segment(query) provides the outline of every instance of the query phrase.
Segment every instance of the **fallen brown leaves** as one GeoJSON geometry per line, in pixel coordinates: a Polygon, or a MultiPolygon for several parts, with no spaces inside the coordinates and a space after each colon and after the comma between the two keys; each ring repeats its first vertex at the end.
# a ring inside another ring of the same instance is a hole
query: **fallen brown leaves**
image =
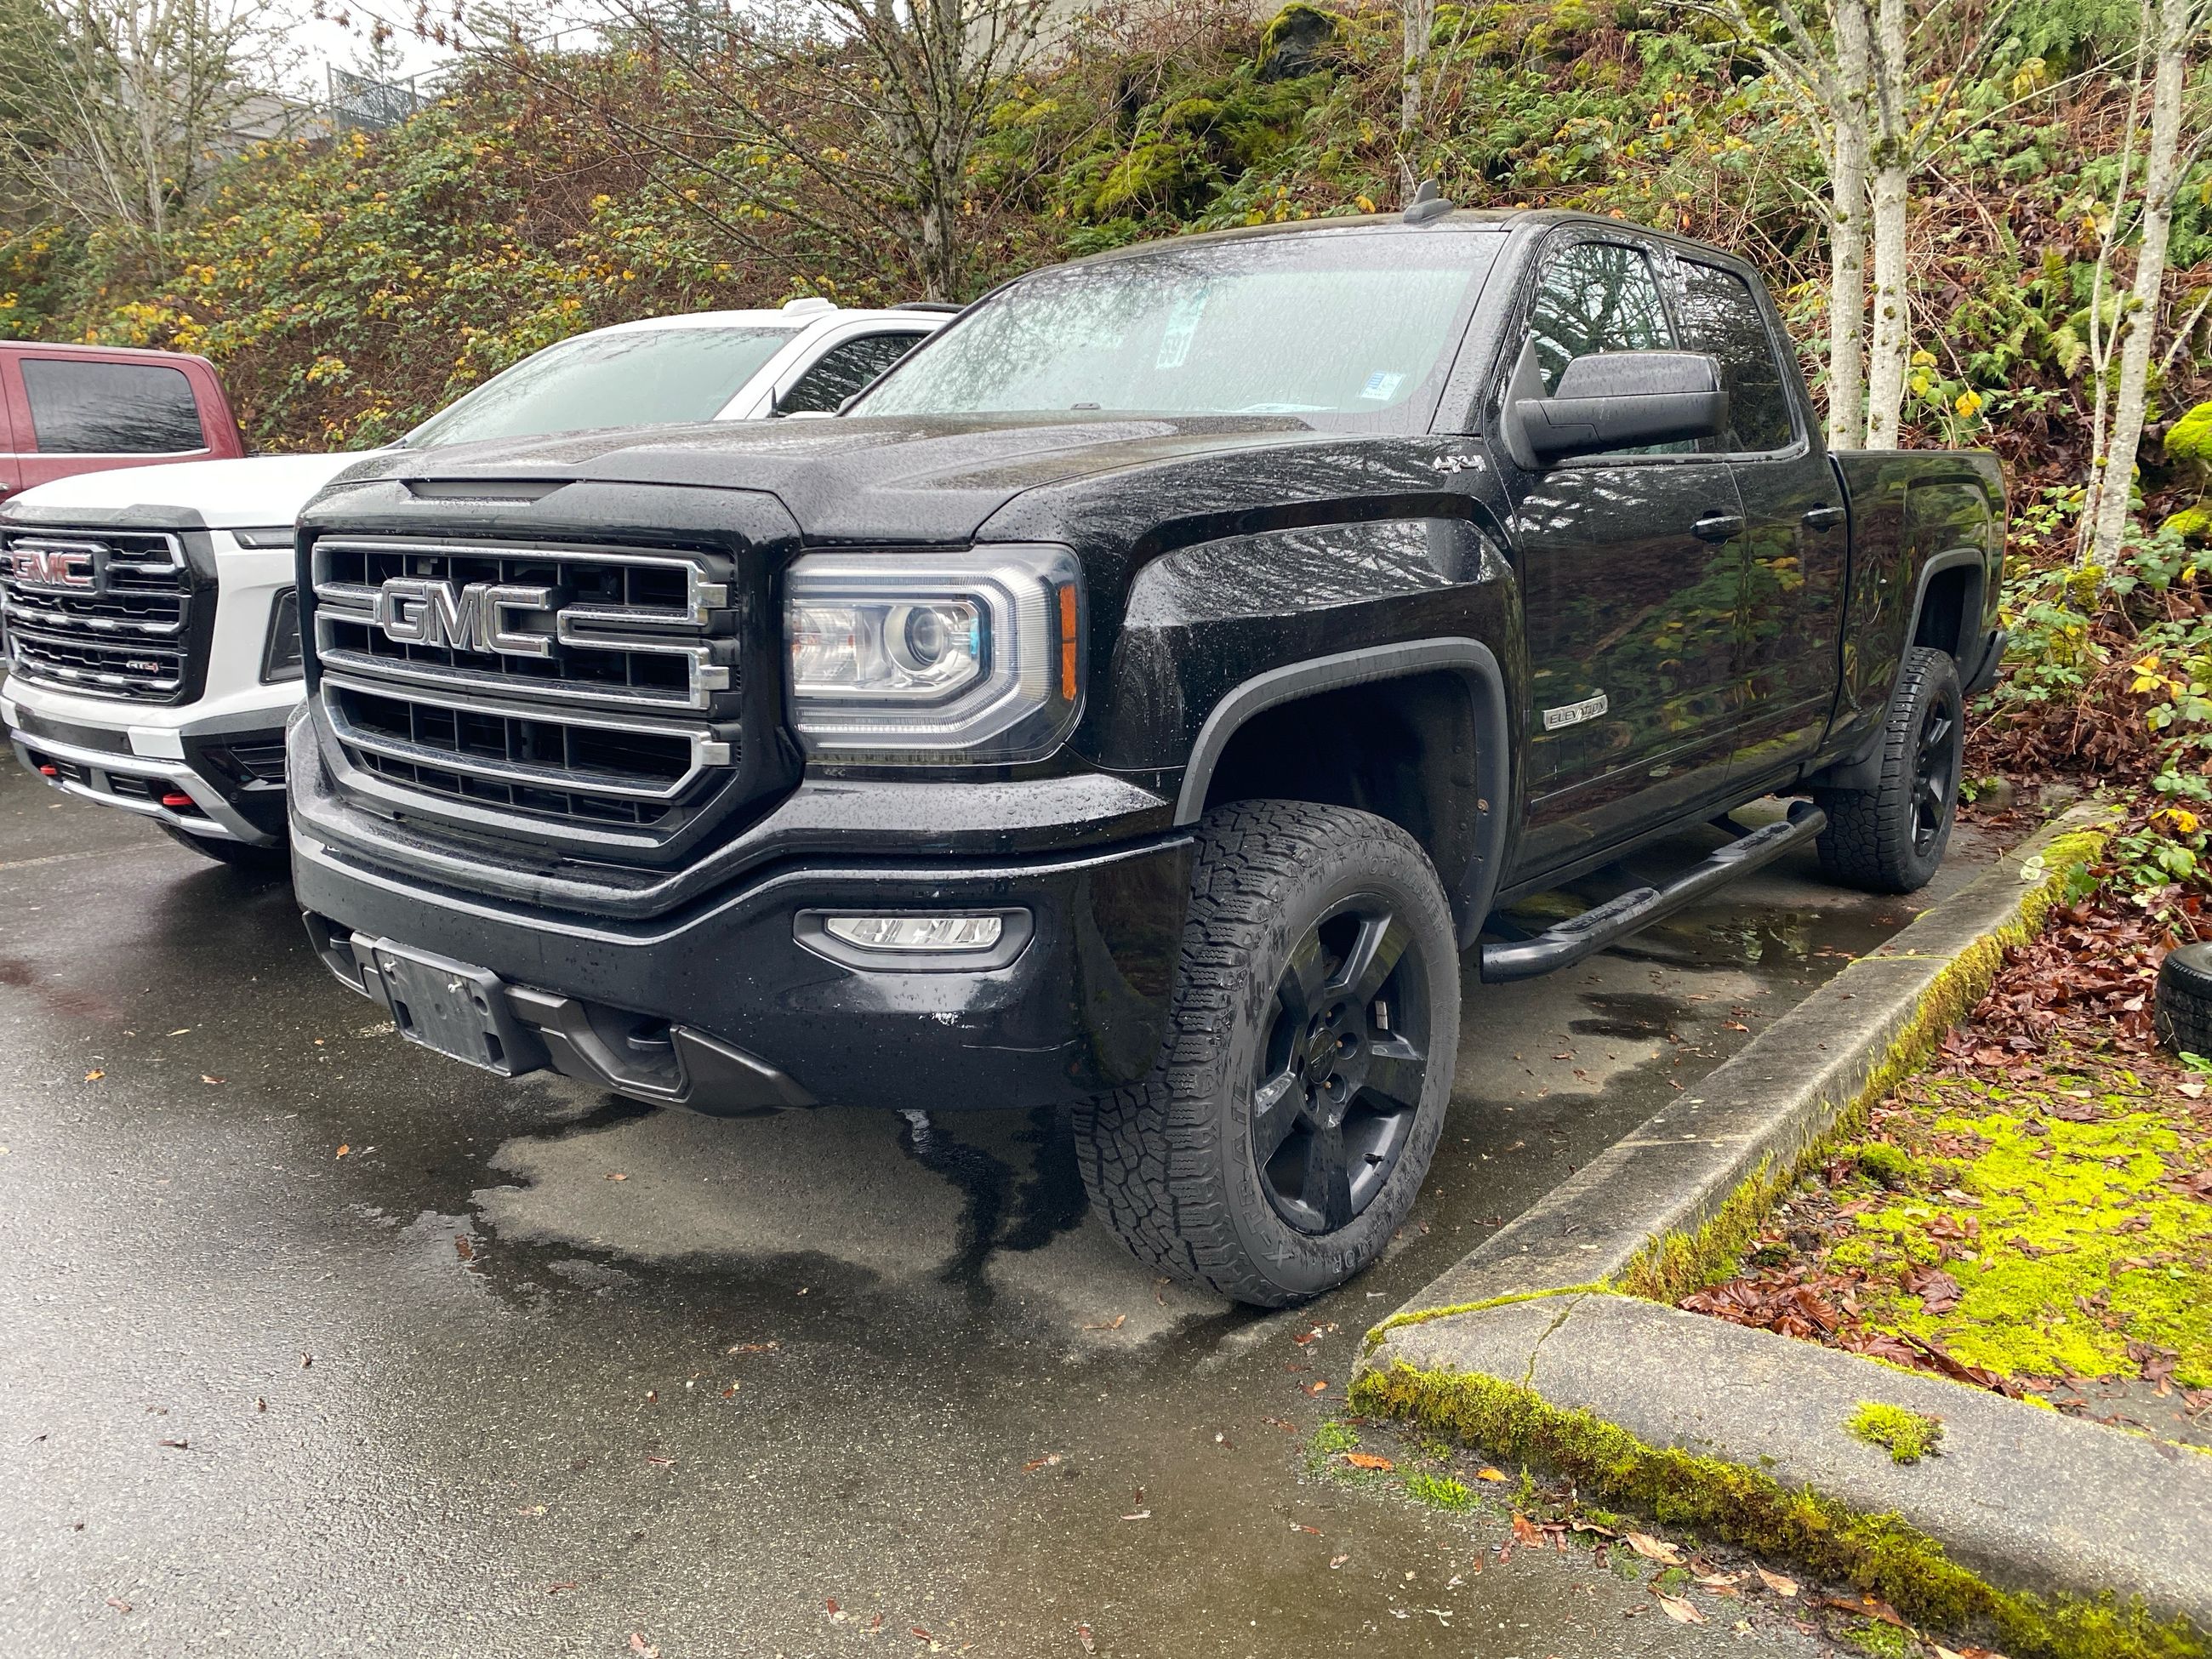
{"type": "MultiPolygon", "coordinates": [[[[2180,935],[2101,887],[2080,902],[2052,911],[2036,939],[2009,948],[1989,991],[1967,1020],[1943,1037],[1927,1073],[1931,1080],[1960,1078],[2019,1091],[2020,1109],[2063,1121],[2090,1124],[2106,1115],[2103,1101],[2063,1082],[2075,1068],[2054,1055],[2090,1053],[2146,1075],[2181,1076],[2156,1045],[2150,1012],[2158,963],[2180,935]]],[[[2044,1253],[2016,1234],[1983,1237],[1975,1198],[1946,1188],[1943,1203],[1961,1213],[1938,1213],[1924,1228],[1942,1259],[1870,1268],[1837,1260],[1834,1246],[1854,1235],[1856,1218],[1886,1195],[1863,1196],[1869,1180],[1847,1148],[1780,1206],[1756,1243],[1753,1265],[1732,1279],[1682,1297],[1685,1310],[1854,1352],[2016,1397],[2021,1384],[1951,1354],[1938,1340],[1874,1328],[1863,1310],[1901,1291],[1937,1318],[1956,1310],[1964,1295],[1959,1278],[1945,1265],[2002,1247],[2033,1258],[2044,1253]]],[[[1973,1160],[1988,1145],[1969,1130],[1936,1130],[1911,1116],[1911,1084],[1893,1101],[1876,1109],[1870,1133],[1903,1149],[1919,1169],[1933,1159],[1973,1160]]],[[[2167,908],[2179,931],[2212,932],[2212,915],[2199,922],[2196,896],[2170,892],[2167,908]]],[[[2179,1170],[2165,1184],[2185,1195],[2212,1200],[2212,1167],[2179,1170]]],[[[2197,1107],[2202,1092],[2185,1095],[2200,1121],[2212,1132],[2212,1103],[2197,1107]]],[[[2157,1358],[2130,1352],[2148,1379],[2157,1381],[2157,1358]]]]}

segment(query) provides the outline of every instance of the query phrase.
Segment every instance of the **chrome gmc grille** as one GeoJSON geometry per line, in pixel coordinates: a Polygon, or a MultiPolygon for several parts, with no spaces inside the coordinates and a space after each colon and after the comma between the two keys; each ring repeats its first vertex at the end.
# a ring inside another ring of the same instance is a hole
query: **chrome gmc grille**
{"type": "Polygon", "coordinates": [[[165,532],[101,530],[0,532],[0,617],[12,656],[11,672],[27,681],[85,695],[155,704],[175,703],[191,696],[198,678],[193,655],[198,607],[212,608],[214,592],[199,593],[179,536],[165,532]]]}
{"type": "Polygon", "coordinates": [[[734,642],[702,637],[714,611],[728,603],[726,586],[707,580],[697,565],[683,558],[609,549],[465,548],[432,543],[328,539],[316,543],[313,556],[318,658],[329,671],[367,672],[440,690],[519,693],[571,703],[637,710],[707,711],[714,695],[732,686],[734,642]],[[465,650],[444,641],[395,640],[377,621],[380,596],[394,581],[443,583],[460,591],[473,586],[548,594],[552,605],[530,629],[542,647],[536,654],[465,650]]]}
{"type": "Polygon", "coordinates": [[[728,629],[729,584],[711,558],[611,547],[523,545],[335,536],[317,540],[311,553],[318,699],[345,760],[400,805],[413,797],[446,816],[493,830],[520,814],[573,840],[656,837],[690,817],[731,777],[744,746],[735,714],[738,643],[728,629]]]}

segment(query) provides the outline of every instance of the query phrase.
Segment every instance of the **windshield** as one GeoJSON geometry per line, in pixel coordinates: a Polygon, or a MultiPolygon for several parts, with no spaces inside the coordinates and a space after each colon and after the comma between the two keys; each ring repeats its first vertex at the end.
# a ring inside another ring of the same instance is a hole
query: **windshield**
{"type": "Polygon", "coordinates": [[[1011,284],[899,366],[856,406],[854,413],[898,416],[1094,410],[1127,414],[1281,414],[1310,417],[1318,424],[1401,428],[1425,417],[1456,341],[1462,312],[1499,244],[1494,231],[1376,232],[1198,242],[1109,261],[1050,269],[1011,284]]]}
{"type": "Polygon", "coordinates": [[[576,337],[543,349],[486,382],[409,434],[402,445],[413,448],[592,429],[690,422],[713,419],[795,331],[767,327],[671,328],[599,333],[576,337]]]}

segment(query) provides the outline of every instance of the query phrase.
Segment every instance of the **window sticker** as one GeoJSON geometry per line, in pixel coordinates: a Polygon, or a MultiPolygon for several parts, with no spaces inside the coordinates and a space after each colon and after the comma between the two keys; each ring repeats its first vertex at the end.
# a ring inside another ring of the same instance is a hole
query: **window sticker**
{"type": "Polygon", "coordinates": [[[1155,364],[1156,368],[1170,369],[1182,367],[1188,358],[1211,288],[1201,286],[1177,295],[1165,325],[1155,364]]]}
{"type": "Polygon", "coordinates": [[[1362,398],[1387,402],[1394,397],[1407,377],[1404,374],[1377,371],[1370,375],[1359,394],[1362,398]]]}

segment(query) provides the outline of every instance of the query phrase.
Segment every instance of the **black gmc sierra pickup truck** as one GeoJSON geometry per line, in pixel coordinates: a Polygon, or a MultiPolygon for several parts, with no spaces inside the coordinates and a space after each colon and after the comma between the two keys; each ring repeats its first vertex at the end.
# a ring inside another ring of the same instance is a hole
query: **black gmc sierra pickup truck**
{"type": "Polygon", "coordinates": [[[318,950],[347,985],[386,1004],[406,1038],[501,1074],[550,1067],[628,1096],[726,1115],[811,1106],[1072,1108],[1082,1170],[1102,1213],[1142,1259],[1247,1302],[1276,1306],[1332,1287],[1374,1259],[1409,1210],[1438,1142],[1469,983],[1559,968],[1807,840],[1837,880],[1898,892],[1924,883],[1944,854],[1959,779],[1962,701],[1996,672],[2003,499],[1993,459],[1960,453],[1828,453],[1777,313],[1752,269],[1707,246],[1587,216],[1459,213],[1424,196],[1406,214],[1193,236],[1035,272],[988,295],[836,419],[586,434],[391,455],[321,495],[298,538],[310,696],[289,732],[295,880],[318,950]],[[1806,799],[1681,872],[1532,937],[1486,926],[1498,908],[1771,793],[1806,799]]]}

